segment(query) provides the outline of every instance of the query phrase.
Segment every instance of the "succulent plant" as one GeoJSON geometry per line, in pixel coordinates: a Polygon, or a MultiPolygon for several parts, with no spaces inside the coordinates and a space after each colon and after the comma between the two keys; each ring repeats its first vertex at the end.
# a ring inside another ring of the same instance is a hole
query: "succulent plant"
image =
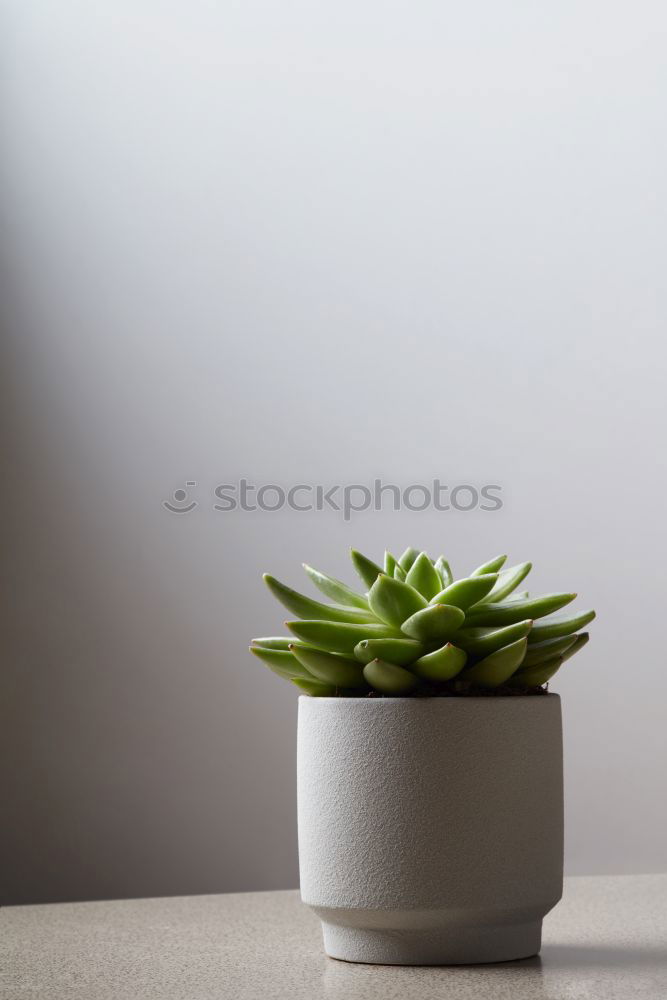
{"type": "Polygon", "coordinates": [[[531,569],[529,561],[505,569],[506,555],[498,556],[479,566],[467,576],[455,579],[445,557],[432,560],[426,553],[409,547],[399,559],[386,551],[382,567],[353,549],[352,562],[367,591],[363,594],[305,564],[304,569],[315,586],[334,603],[320,603],[290,588],[267,573],[263,578],[272,592],[298,619],[285,622],[293,636],[252,639],[251,652],[278,675],[293,682],[302,692],[314,696],[416,696],[542,693],[560,666],[586,644],[589,634],[579,631],[595,617],[595,612],[559,612],[577,596],[573,593],[553,593],[532,598],[527,591],[516,591],[531,569]]]}

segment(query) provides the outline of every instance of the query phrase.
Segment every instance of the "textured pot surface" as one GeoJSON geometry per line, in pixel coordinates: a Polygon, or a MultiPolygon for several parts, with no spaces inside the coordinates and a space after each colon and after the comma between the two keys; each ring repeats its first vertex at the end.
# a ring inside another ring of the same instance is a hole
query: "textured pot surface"
{"type": "Polygon", "coordinates": [[[560,699],[552,694],[544,696],[469,698],[299,698],[298,803],[301,895],[322,919],[327,954],[350,961],[398,964],[451,964],[510,960],[535,954],[540,946],[542,918],[562,896],[563,844],[562,745],[560,699]]]}

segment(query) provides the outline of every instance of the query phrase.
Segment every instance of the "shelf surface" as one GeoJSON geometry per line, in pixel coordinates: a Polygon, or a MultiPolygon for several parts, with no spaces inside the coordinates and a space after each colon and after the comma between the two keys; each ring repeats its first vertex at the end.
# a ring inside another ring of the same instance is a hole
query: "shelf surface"
{"type": "Polygon", "coordinates": [[[354,965],[330,959],[323,954],[319,920],[302,904],[297,891],[269,892],[11,907],[0,911],[0,997],[4,1000],[256,1000],[414,1000],[442,1000],[443,996],[464,1000],[660,1000],[667,997],[667,874],[661,875],[575,877],[566,879],[564,898],[545,920],[541,956],[518,962],[472,967],[401,967],[354,965]]]}

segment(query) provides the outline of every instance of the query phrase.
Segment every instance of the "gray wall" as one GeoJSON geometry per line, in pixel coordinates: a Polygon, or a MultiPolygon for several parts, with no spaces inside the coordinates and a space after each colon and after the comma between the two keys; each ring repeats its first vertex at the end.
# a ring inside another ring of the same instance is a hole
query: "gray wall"
{"type": "Polygon", "coordinates": [[[297,883],[294,776],[296,694],[246,654],[248,636],[279,630],[283,615],[260,583],[263,569],[298,583],[302,559],[345,578],[349,544],[376,554],[411,543],[447,553],[462,570],[499,551],[535,560],[534,590],[576,589],[599,613],[592,645],[553,685],[564,697],[567,756],[567,865],[570,873],[667,870],[665,783],[667,676],[664,663],[664,348],[667,197],[665,7],[656,3],[347,3],[8,2],[3,6],[2,191],[3,308],[8,332],[3,401],[10,462],[3,487],[7,593],[2,703],[2,898],[9,902],[289,887],[297,883]],[[346,523],[336,513],[222,513],[211,508],[211,489],[244,476],[261,482],[442,481],[502,484],[505,507],[497,513],[363,513],[346,523]],[[188,479],[201,506],[188,515],[171,515],[160,505],[188,479]]]}

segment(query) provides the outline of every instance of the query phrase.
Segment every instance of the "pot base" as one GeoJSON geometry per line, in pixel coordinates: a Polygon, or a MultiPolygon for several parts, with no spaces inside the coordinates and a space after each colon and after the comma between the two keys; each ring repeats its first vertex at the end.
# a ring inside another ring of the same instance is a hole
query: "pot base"
{"type": "Polygon", "coordinates": [[[469,926],[407,930],[365,929],[339,925],[322,921],[325,951],[330,957],[347,962],[396,965],[453,965],[495,963],[527,958],[535,955],[540,951],[542,920],[525,923],[489,926],[469,926]]]}

